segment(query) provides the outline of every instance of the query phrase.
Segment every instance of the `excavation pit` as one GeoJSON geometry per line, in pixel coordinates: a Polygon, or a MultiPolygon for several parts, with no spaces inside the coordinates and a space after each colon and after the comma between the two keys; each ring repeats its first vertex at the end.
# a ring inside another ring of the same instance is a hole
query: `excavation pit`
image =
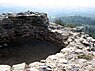
{"type": "Polygon", "coordinates": [[[31,39],[27,38],[29,39],[20,39],[14,42],[9,43],[8,46],[9,47],[5,47],[1,49],[0,50],[0,64],[5,64],[12,65],[20,63],[25,62],[28,64],[36,61],[41,61],[39,60],[45,59],[50,55],[54,54],[58,52],[63,48],[61,47],[59,47],[48,41],[44,40],[35,39],[31,39]]]}

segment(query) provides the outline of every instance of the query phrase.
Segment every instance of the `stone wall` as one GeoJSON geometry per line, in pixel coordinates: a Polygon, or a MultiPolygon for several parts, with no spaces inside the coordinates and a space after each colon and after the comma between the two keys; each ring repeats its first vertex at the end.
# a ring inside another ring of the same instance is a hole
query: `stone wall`
{"type": "Polygon", "coordinates": [[[1,17],[0,24],[0,45],[1,43],[3,47],[5,42],[6,43],[13,41],[12,42],[20,38],[24,38],[26,37],[38,39],[45,40],[47,40],[57,45],[58,46],[59,46],[63,47],[64,45],[63,41],[62,41],[63,39],[61,35],[59,33],[55,32],[55,33],[50,31],[49,28],[49,21],[46,13],[38,13],[30,12],[26,12],[24,13],[8,14],[2,15],[0,15],[4,17],[2,19],[1,17]]]}

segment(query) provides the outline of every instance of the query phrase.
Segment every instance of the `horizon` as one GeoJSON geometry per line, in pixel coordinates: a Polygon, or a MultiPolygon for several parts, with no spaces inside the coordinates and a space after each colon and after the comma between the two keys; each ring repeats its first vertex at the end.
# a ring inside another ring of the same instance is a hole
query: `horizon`
{"type": "Polygon", "coordinates": [[[7,0],[9,1],[4,0],[0,0],[0,13],[15,12],[21,12],[30,10],[31,11],[36,12],[36,11],[40,12],[44,12],[48,14],[50,16],[59,16],[63,15],[67,16],[65,15],[71,15],[69,16],[74,15],[79,15],[83,14],[81,15],[86,16],[87,13],[88,17],[91,16],[95,17],[93,16],[95,16],[94,11],[95,13],[95,1],[93,0],[55,0],[57,1],[53,0],[23,0],[25,1],[21,0],[7,0]]]}
{"type": "Polygon", "coordinates": [[[30,7],[28,8],[34,7],[47,8],[75,8],[73,7],[80,8],[94,8],[95,6],[95,1],[93,0],[55,0],[57,1],[53,0],[23,0],[25,1],[21,0],[7,0],[9,1],[4,0],[0,0],[0,6],[4,6],[7,7],[5,6],[10,7],[30,7]]]}
{"type": "Polygon", "coordinates": [[[79,9],[75,8],[59,8],[53,9],[47,8],[49,9],[43,8],[29,8],[25,7],[27,8],[19,7],[2,7],[4,6],[0,7],[0,14],[5,13],[14,13],[25,12],[30,11],[34,12],[38,12],[42,13],[43,12],[48,14],[48,17],[52,18],[56,17],[67,16],[84,16],[88,17],[93,18],[95,19],[95,8],[79,8],[81,9],[77,8],[79,9]]]}

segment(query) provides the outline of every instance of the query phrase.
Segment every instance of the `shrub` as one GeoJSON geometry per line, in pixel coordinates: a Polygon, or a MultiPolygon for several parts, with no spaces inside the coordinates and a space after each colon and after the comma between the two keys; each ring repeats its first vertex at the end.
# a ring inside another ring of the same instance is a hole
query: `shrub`
{"type": "Polygon", "coordinates": [[[74,28],[78,25],[73,24],[69,24],[65,23],[59,18],[60,19],[55,19],[54,23],[55,21],[55,23],[64,27],[69,27],[74,28]]]}
{"type": "Polygon", "coordinates": [[[69,27],[74,28],[78,25],[72,24],[66,24],[65,27],[69,27]]]}
{"type": "Polygon", "coordinates": [[[63,21],[60,19],[55,19],[54,23],[55,21],[55,23],[64,27],[65,26],[65,22],[64,24],[63,21]]]}
{"type": "Polygon", "coordinates": [[[89,54],[91,55],[82,54],[84,55],[78,55],[78,58],[81,59],[92,60],[93,59],[93,55],[89,54]]]}

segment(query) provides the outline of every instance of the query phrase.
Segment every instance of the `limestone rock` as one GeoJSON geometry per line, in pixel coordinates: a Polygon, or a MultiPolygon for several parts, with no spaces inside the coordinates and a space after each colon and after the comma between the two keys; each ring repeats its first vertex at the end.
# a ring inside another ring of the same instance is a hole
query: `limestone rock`
{"type": "Polygon", "coordinates": [[[82,43],[86,45],[89,45],[89,42],[86,40],[85,39],[82,43]]]}
{"type": "Polygon", "coordinates": [[[11,71],[11,67],[8,65],[0,65],[0,71],[11,71]]]}
{"type": "Polygon", "coordinates": [[[14,65],[12,67],[12,71],[24,71],[26,67],[26,64],[24,63],[20,64],[14,65]]]}
{"type": "Polygon", "coordinates": [[[61,50],[61,53],[68,53],[72,51],[73,50],[69,48],[65,48],[61,50]]]}
{"type": "Polygon", "coordinates": [[[27,70],[25,71],[40,71],[34,68],[30,68],[27,70]]]}

